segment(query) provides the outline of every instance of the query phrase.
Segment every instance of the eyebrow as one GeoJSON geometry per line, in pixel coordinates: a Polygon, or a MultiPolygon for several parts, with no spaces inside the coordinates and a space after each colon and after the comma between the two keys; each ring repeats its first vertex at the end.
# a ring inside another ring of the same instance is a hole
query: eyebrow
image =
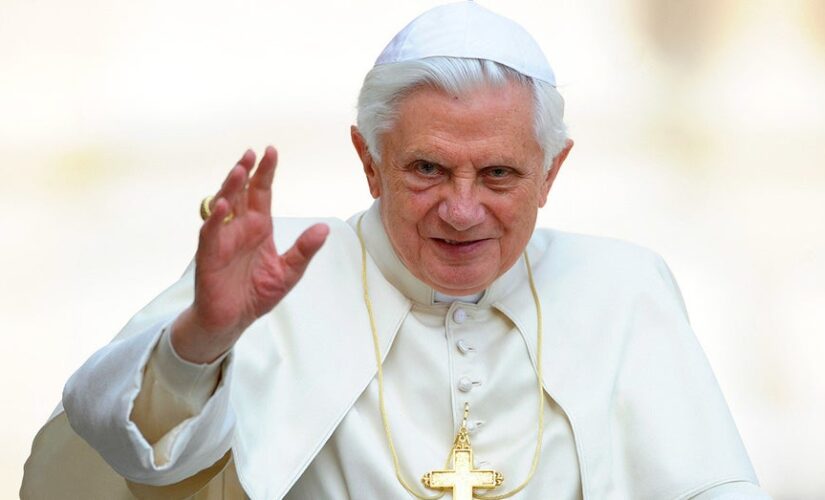
{"type": "MultiPolygon", "coordinates": [[[[432,152],[419,149],[412,149],[405,152],[402,156],[406,164],[419,160],[430,162],[446,168],[454,166],[440,159],[441,155],[432,152]]],[[[482,165],[476,168],[506,167],[516,168],[522,165],[512,158],[502,155],[482,165]]]]}

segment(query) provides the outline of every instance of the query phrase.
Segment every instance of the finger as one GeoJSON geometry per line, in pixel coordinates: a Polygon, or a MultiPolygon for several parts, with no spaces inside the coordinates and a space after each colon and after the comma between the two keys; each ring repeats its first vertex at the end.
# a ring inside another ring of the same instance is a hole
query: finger
{"type": "Polygon", "coordinates": [[[246,178],[254,165],[255,159],[255,152],[251,149],[247,149],[242,156],[229,172],[218,192],[216,193],[215,198],[210,205],[210,210],[213,209],[215,200],[219,197],[223,196],[229,199],[231,205],[234,205],[233,195],[236,190],[238,179],[233,180],[233,176],[237,176],[236,171],[240,170],[245,173],[241,180],[240,186],[243,187],[246,182],[246,178]]]}
{"type": "Polygon", "coordinates": [[[230,212],[230,204],[225,198],[221,197],[214,200],[211,214],[206,220],[201,228],[199,240],[198,253],[200,257],[206,258],[215,257],[220,255],[220,234],[224,224],[224,220],[230,212]]]}
{"type": "Polygon", "coordinates": [[[218,192],[218,196],[224,196],[229,202],[230,208],[234,215],[243,215],[246,211],[246,201],[244,195],[245,188],[249,178],[249,174],[255,165],[255,152],[250,149],[247,149],[226,177],[220,191],[218,192]],[[243,172],[239,179],[237,172],[243,172]]]}
{"type": "Polygon", "coordinates": [[[286,265],[286,273],[285,277],[288,287],[291,288],[300,279],[311,260],[324,243],[330,231],[329,227],[325,224],[315,224],[303,232],[289,250],[283,254],[283,258],[286,265]]]}
{"type": "Polygon", "coordinates": [[[230,208],[236,215],[240,215],[245,212],[245,205],[243,198],[244,190],[248,177],[248,172],[241,164],[236,164],[228,175],[215,198],[224,198],[230,203],[230,208]]]}
{"type": "Polygon", "coordinates": [[[251,171],[255,164],[255,160],[256,156],[252,149],[247,149],[239,160],[237,164],[242,166],[247,172],[251,172],[251,171]]]}
{"type": "Polygon", "coordinates": [[[249,181],[249,205],[251,209],[265,213],[271,213],[272,184],[277,163],[277,150],[271,145],[265,149],[265,152],[254,174],[249,181]]]}

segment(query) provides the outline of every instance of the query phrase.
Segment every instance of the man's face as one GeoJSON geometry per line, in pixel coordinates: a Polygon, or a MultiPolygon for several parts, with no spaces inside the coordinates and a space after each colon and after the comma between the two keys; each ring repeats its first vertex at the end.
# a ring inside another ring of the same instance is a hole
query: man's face
{"type": "Polygon", "coordinates": [[[549,173],[542,172],[543,153],[534,135],[532,91],[516,82],[499,87],[482,86],[459,97],[427,87],[416,89],[398,105],[398,118],[393,128],[382,136],[382,164],[374,164],[359,133],[353,127],[353,141],[362,159],[372,195],[381,198],[381,214],[384,226],[397,255],[413,275],[442,293],[457,295],[473,294],[482,291],[514,264],[524,249],[533,231],[538,209],[544,205],[554,177],[572,143],[555,159],[549,173]]]}

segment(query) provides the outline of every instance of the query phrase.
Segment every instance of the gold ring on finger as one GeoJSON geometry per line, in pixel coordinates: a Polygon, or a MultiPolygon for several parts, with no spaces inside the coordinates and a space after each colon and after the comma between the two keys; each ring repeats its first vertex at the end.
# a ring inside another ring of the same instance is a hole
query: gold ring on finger
{"type": "MultiPolygon", "coordinates": [[[[204,198],[201,202],[200,207],[200,215],[202,220],[206,221],[210,217],[212,213],[211,206],[214,196],[210,195],[204,198]]],[[[223,220],[224,225],[229,222],[234,218],[234,214],[231,211],[223,220]]]]}

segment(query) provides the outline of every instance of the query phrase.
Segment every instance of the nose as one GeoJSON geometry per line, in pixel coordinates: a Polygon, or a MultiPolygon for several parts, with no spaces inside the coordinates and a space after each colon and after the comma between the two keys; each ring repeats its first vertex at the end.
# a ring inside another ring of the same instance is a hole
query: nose
{"type": "Polygon", "coordinates": [[[471,185],[457,185],[449,192],[445,196],[443,200],[439,203],[438,212],[439,217],[457,231],[464,231],[482,223],[486,215],[485,209],[471,185]]]}

